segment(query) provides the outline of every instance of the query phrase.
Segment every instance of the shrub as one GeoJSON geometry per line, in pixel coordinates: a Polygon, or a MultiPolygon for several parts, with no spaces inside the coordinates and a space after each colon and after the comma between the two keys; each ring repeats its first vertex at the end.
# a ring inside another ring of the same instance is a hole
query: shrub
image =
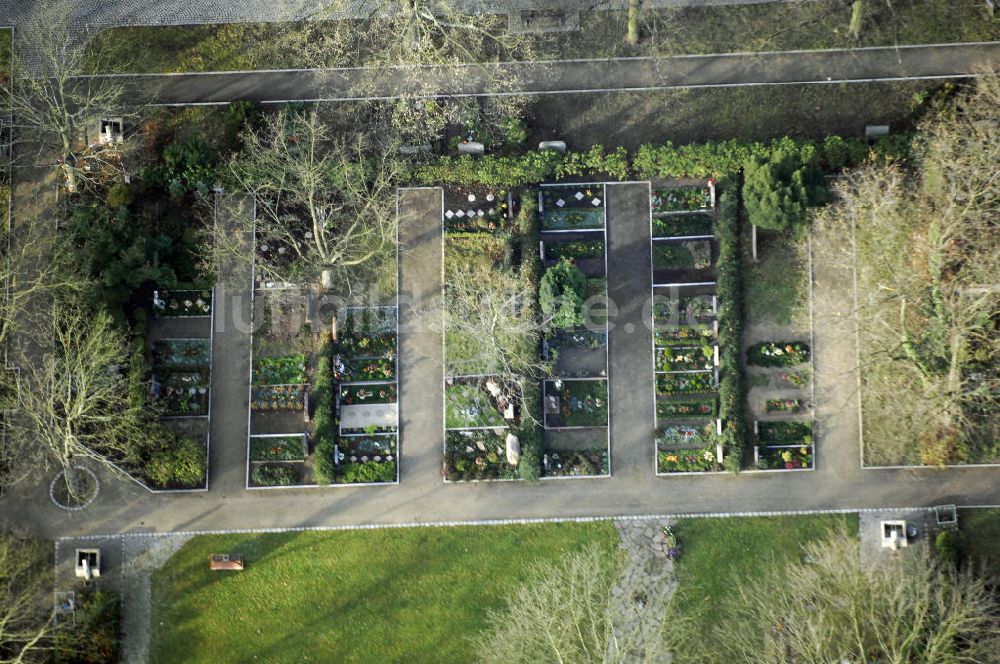
{"type": "Polygon", "coordinates": [[[726,191],[720,196],[715,231],[719,246],[719,256],[717,271],[717,282],[720,359],[719,392],[719,417],[724,421],[724,434],[730,447],[730,455],[742,462],[746,446],[747,432],[745,410],[745,385],[740,359],[743,305],[739,224],[739,196],[734,183],[733,191],[726,191]]]}
{"type": "Polygon", "coordinates": [[[396,482],[396,461],[380,462],[370,462],[349,464],[342,467],[342,471],[336,482],[341,484],[358,483],[396,482]]]}
{"type": "Polygon", "coordinates": [[[334,458],[335,450],[335,444],[331,438],[322,438],[317,442],[314,449],[313,466],[313,475],[314,481],[318,484],[325,485],[334,484],[336,473],[336,467],[334,458]]]}
{"type": "Polygon", "coordinates": [[[953,566],[957,565],[961,557],[961,542],[957,535],[950,531],[942,531],[937,536],[935,540],[935,550],[940,560],[953,566]]]}
{"type": "Polygon", "coordinates": [[[576,265],[565,258],[561,258],[558,263],[547,270],[542,277],[539,286],[539,304],[543,313],[550,318],[553,326],[561,328],[573,328],[583,324],[581,310],[587,282],[586,278],[576,265]]]}
{"type": "MultiPolygon", "coordinates": [[[[540,478],[543,448],[541,431],[540,427],[526,424],[515,431],[520,441],[521,453],[520,461],[517,469],[519,477],[524,480],[533,481],[540,478]]],[[[530,396],[537,396],[537,391],[536,393],[530,396]]]]}
{"type": "Polygon", "coordinates": [[[524,120],[513,117],[504,117],[499,124],[499,128],[504,144],[508,146],[514,146],[522,144],[527,140],[528,133],[526,124],[524,120]]]}
{"type": "Polygon", "coordinates": [[[163,445],[154,451],[146,466],[147,475],[153,483],[161,487],[176,486],[187,488],[202,486],[205,481],[207,461],[205,447],[201,442],[185,437],[173,439],[172,444],[163,445]]]}
{"type": "Polygon", "coordinates": [[[119,661],[121,604],[119,595],[112,591],[85,588],[76,590],[76,603],[75,620],[67,624],[66,628],[57,630],[52,660],[57,664],[111,664],[119,661]]]}
{"type": "Polygon", "coordinates": [[[297,470],[290,464],[261,464],[254,467],[251,476],[254,483],[263,486],[288,486],[298,483],[297,470]]]}
{"type": "Polygon", "coordinates": [[[134,193],[131,187],[123,181],[118,181],[108,189],[105,199],[108,206],[112,208],[127,207],[134,200],[134,193]]]}
{"type": "Polygon", "coordinates": [[[829,196],[822,173],[816,165],[803,159],[800,154],[783,150],[777,150],[766,158],[756,156],[745,164],[745,178],[742,195],[744,203],[750,222],[760,227],[778,231],[796,231],[805,227],[808,222],[808,208],[828,202],[829,196]]]}

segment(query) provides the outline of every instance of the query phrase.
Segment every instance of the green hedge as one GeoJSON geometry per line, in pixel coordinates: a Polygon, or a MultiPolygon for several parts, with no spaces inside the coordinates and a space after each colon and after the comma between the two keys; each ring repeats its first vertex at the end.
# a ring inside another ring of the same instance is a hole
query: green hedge
{"type": "Polygon", "coordinates": [[[715,231],[719,246],[717,282],[720,365],[719,404],[719,416],[723,421],[730,455],[742,461],[747,446],[747,434],[744,378],[741,366],[740,350],[742,333],[743,297],[742,293],[738,178],[732,177],[719,184],[724,191],[719,200],[715,231]]]}
{"type": "Polygon", "coordinates": [[[624,180],[631,178],[707,178],[737,172],[753,158],[766,159],[777,150],[796,153],[803,163],[813,164],[830,173],[861,163],[871,153],[883,160],[892,161],[906,158],[909,153],[909,135],[899,134],[882,139],[870,147],[864,139],[829,136],[821,142],[784,137],[766,143],[732,140],[675,146],[672,142],[657,145],[647,144],[641,146],[630,160],[626,150],[620,146],[609,152],[599,144],[580,152],[569,151],[565,153],[530,151],[514,156],[445,156],[411,167],[408,178],[413,182],[431,185],[443,184],[482,185],[493,187],[513,187],[567,178],[590,178],[624,180]]]}
{"type": "Polygon", "coordinates": [[[336,428],[334,420],[334,389],[332,365],[333,343],[328,340],[323,346],[315,369],[310,397],[315,405],[313,416],[313,441],[314,445],[313,476],[316,483],[327,485],[334,483],[336,468],[334,459],[336,438],[336,428]]]}

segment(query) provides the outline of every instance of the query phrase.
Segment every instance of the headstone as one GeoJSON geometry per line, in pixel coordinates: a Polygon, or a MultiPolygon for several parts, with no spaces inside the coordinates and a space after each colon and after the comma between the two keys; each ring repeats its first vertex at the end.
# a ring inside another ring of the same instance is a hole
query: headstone
{"type": "Polygon", "coordinates": [[[511,433],[508,433],[506,437],[505,446],[506,458],[508,463],[513,466],[517,466],[519,464],[520,456],[520,445],[518,437],[511,433]]]}
{"type": "Polygon", "coordinates": [[[865,136],[867,140],[871,141],[887,135],[889,134],[890,128],[888,125],[866,125],[865,132],[865,136]]]}
{"type": "Polygon", "coordinates": [[[555,141],[543,141],[539,143],[538,149],[541,151],[555,151],[561,153],[565,153],[567,148],[566,142],[557,140],[555,141]]]}
{"type": "Polygon", "coordinates": [[[482,143],[475,141],[469,141],[458,144],[458,152],[465,154],[483,154],[485,150],[484,146],[482,143]]]}

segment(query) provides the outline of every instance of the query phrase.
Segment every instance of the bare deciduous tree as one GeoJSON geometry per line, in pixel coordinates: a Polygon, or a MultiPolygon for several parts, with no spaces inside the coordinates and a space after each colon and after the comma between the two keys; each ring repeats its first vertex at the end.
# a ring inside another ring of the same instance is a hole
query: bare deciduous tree
{"type": "MultiPolygon", "coordinates": [[[[383,264],[388,256],[395,257],[398,226],[394,192],[400,167],[390,147],[366,146],[361,137],[349,141],[339,136],[314,112],[283,111],[266,121],[261,131],[245,136],[244,150],[230,161],[230,170],[242,189],[255,197],[257,206],[256,220],[240,215],[246,223],[253,223],[256,233],[257,271],[276,281],[294,281],[296,276],[314,277],[319,273],[325,288],[341,287],[349,290],[360,281],[357,277],[365,269],[383,264]]],[[[246,242],[226,242],[226,236],[218,238],[219,258],[249,259],[246,242]]]]}
{"type": "Polygon", "coordinates": [[[485,664],[531,664],[539,662],[560,662],[564,664],[589,664],[631,661],[628,644],[615,643],[614,626],[611,611],[611,591],[618,578],[618,566],[594,546],[580,552],[567,555],[559,562],[535,566],[523,585],[510,595],[503,610],[490,612],[487,623],[495,627],[479,640],[477,650],[479,660],[485,664]]]}
{"type": "Polygon", "coordinates": [[[996,391],[1000,344],[995,327],[1000,311],[1000,243],[996,230],[996,213],[1000,205],[1000,84],[996,76],[983,76],[972,93],[959,100],[955,112],[929,121],[921,129],[916,145],[916,167],[912,172],[886,165],[869,166],[849,174],[839,187],[837,203],[819,216],[819,223],[855,230],[851,251],[856,255],[858,309],[856,313],[860,331],[867,460],[871,463],[949,463],[992,452],[981,446],[1000,437],[1000,394],[996,391]]]}
{"type": "Polygon", "coordinates": [[[1000,650],[997,602],[981,577],[940,565],[921,552],[865,566],[860,565],[857,540],[844,535],[806,544],[802,562],[779,566],[761,580],[736,588],[733,593],[716,599],[724,605],[726,620],[720,622],[709,640],[721,646],[722,656],[732,661],[765,664],[784,664],[790,661],[831,662],[875,661],[938,664],[987,661],[1000,650]]]}
{"type": "Polygon", "coordinates": [[[0,664],[28,664],[34,662],[46,661],[51,646],[49,640],[53,628],[50,584],[46,584],[47,570],[51,569],[51,554],[40,540],[10,534],[0,534],[0,664]]]}
{"type": "Polygon", "coordinates": [[[145,404],[129,398],[128,379],[119,364],[128,354],[126,338],[105,311],[91,312],[66,303],[60,303],[54,308],[51,324],[38,330],[37,351],[21,353],[33,361],[25,363],[15,384],[3,391],[3,407],[11,414],[8,424],[8,441],[12,449],[10,458],[21,475],[38,472],[39,468],[52,464],[63,470],[69,495],[78,499],[82,490],[81,477],[74,467],[79,459],[88,459],[119,477],[127,477],[115,463],[128,457],[131,444],[142,440],[147,415],[145,404]]]}
{"type": "Polygon", "coordinates": [[[122,118],[123,122],[136,116],[136,110],[127,110],[123,103],[124,86],[117,79],[81,77],[86,73],[83,45],[71,29],[72,3],[61,1],[49,5],[46,10],[18,30],[12,61],[12,76],[2,82],[0,92],[13,115],[20,142],[38,144],[38,154],[46,159],[54,159],[56,168],[61,172],[67,191],[75,192],[84,184],[122,173],[126,150],[130,143],[126,140],[102,142],[98,134],[98,124],[102,118],[122,118]]]}

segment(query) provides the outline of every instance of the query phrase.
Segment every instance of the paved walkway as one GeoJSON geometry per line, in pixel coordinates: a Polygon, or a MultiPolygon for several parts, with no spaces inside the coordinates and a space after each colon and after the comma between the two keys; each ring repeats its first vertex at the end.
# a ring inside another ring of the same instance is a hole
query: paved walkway
{"type": "Polygon", "coordinates": [[[609,335],[609,373],[611,405],[610,423],[613,455],[612,472],[617,476],[638,481],[654,472],[653,442],[654,438],[652,333],[643,311],[651,295],[650,250],[650,187],[648,183],[607,184],[608,279],[609,299],[617,309],[618,316],[612,319],[609,335]]]}
{"type": "MultiPolygon", "coordinates": [[[[725,87],[967,77],[1000,62],[1000,41],[974,44],[939,45],[683,56],[623,58],[545,62],[518,62],[495,65],[520,82],[519,88],[508,93],[530,95],[710,87],[725,87]]],[[[292,101],[337,101],[361,99],[389,99],[404,96],[489,96],[493,78],[480,64],[418,68],[384,68],[373,74],[370,69],[358,68],[122,76],[127,98],[145,99],[161,105],[217,104],[246,99],[269,103],[292,101]]]]}

